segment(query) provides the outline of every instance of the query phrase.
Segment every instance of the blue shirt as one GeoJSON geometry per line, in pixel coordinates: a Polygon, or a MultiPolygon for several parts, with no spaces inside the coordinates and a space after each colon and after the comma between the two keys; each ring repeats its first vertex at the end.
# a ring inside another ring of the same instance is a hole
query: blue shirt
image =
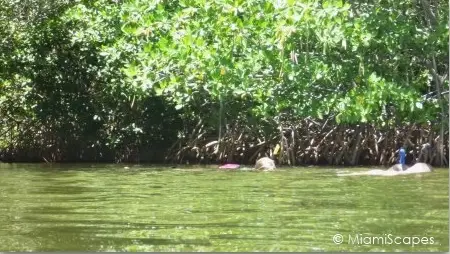
{"type": "Polygon", "coordinates": [[[406,154],[406,152],[404,148],[401,148],[399,151],[400,158],[399,163],[403,165],[405,164],[406,154]]]}

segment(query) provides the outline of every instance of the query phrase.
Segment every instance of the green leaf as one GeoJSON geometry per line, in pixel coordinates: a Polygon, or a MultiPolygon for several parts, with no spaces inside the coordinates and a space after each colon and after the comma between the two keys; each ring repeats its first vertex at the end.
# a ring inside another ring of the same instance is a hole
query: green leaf
{"type": "Polygon", "coordinates": [[[415,104],[416,108],[421,109],[423,109],[423,103],[421,102],[416,102],[415,104]]]}

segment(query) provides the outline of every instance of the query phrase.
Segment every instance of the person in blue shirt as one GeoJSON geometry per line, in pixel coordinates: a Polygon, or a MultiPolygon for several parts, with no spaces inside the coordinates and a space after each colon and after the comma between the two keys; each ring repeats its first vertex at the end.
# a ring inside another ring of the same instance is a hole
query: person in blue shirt
{"type": "Polygon", "coordinates": [[[400,163],[402,167],[404,167],[406,163],[405,164],[406,158],[406,152],[404,148],[405,147],[401,147],[399,151],[399,165],[400,163]]]}

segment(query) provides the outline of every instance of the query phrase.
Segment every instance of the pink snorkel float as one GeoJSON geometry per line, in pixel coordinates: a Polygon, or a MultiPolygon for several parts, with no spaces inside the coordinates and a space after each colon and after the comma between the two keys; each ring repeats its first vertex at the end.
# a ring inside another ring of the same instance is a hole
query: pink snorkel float
{"type": "Polygon", "coordinates": [[[219,169],[237,169],[241,166],[239,164],[235,164],[227,163],[229,164],[225,164],[221,166],[219,166],[219,169]]]}

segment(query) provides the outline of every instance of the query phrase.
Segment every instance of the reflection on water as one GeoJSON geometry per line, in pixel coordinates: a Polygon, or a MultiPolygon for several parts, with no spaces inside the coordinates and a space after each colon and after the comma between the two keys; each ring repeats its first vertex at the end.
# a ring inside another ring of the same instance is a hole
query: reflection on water
{"type": "Polygon", "coordinates": [[[116,165],[74,165],[0,164],[0,250],[9,251],[242,251],[448,251],[448,170],[440,169],[430,174],[390,177],[336,177],[336,171],[331,169],[305,168],[287,169],[271,172],[259,172],[219,171],[215,169],[171,169],[139,166],[126,170],[116,165]],[[413,247],[409,244],[349,244],[346,237],[357,235],[373,237],[389,234],[402,237],[434,237],[434,244],[420,244],[413,247]],[[338,244],[333,243],[333,236],[338,233],[344,235],[344,243],[338,244]]]}

